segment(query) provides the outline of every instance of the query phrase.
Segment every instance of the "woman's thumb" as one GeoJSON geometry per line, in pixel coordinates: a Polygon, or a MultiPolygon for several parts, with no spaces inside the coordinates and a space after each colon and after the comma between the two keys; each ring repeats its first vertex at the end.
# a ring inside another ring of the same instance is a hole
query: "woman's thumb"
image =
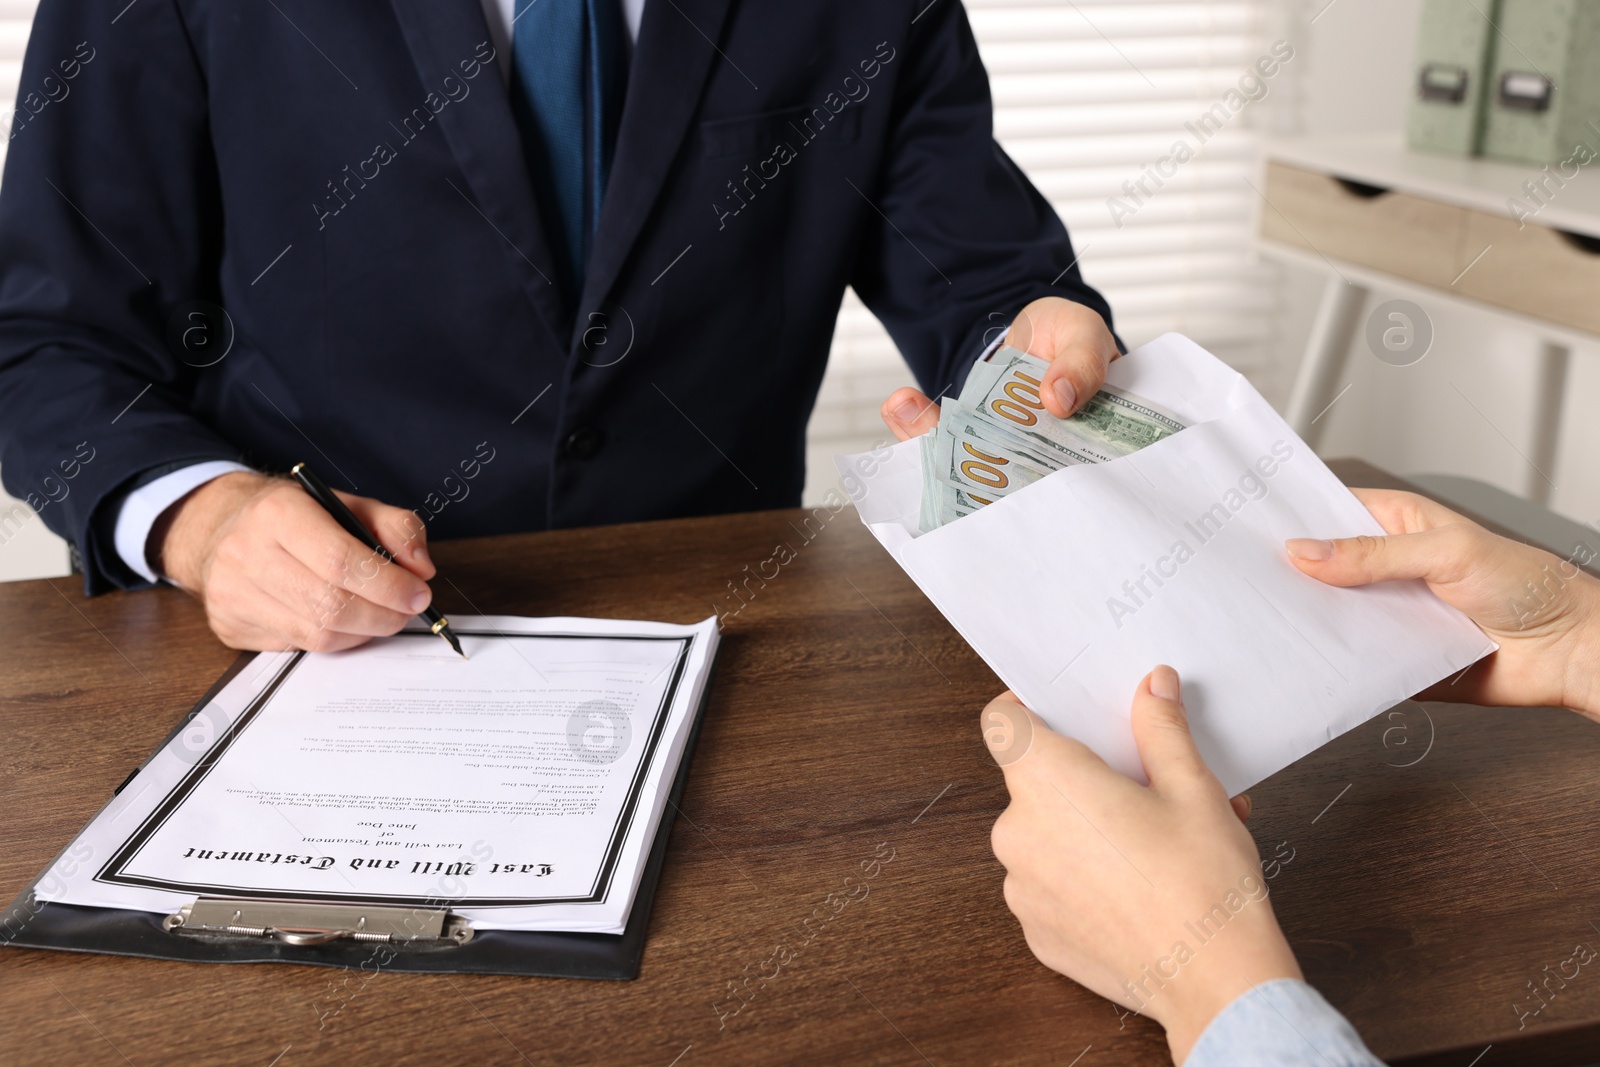
{"type": "Polygon", "coordinates": [[[1134,739],[1151,786],[1158,789],[1184,786],[1190,781],[1212,777],[1193,741],[1182,700],[1179,676],[1173,668],[1161,664],[1142,681],[1135,694],[1131,716],[1134,739]]]}
{"type": "Polygon", "coordinates": [[[1384,536],[1362,536],[1332,540],[1298,538],[1287,541],[1285,546],[1292,562],[1303,572],[1331,585],[1346,587],[1398,580],[1423,579],[1435,582],[1450,581],[1450,565],[1460,558],[1463,549],[1460,540],[1466,528],[1459,526],[1447,526],[1418,532],[1384,536]]]}

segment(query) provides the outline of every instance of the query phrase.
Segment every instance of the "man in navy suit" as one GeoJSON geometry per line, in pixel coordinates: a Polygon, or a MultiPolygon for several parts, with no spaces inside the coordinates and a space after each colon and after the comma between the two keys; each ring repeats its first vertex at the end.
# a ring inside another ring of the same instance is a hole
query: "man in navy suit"
{"type": "MultiPolygon", "coordinates": [[[[820,0],[800,5],[735,0],[42,0],[27,54],[0,198],[0,463],[6,486],[74,544],[90,593],[167,579],[202,598],[216,634],[233,647],[338,649],[395,630],[428,601],[425,536],[463,536],[797,505],[804,477],[804,437],[844,288],[852,285],[892,334],[927,395],[955,389],[1000,324],[1013,323],[1011,343],[1054,361],[1043,396],[1059,416],[1093,393],[1118,350],[1105,301],[1082,281],[1066,232],[1047,203],[993,141],[988,83],[959,0],[820,0]],[[394,551],[401,567],[363,568],[366,553],[281,473],[307,459],[394,551]]],[[[937,420],[925,393],[907,388],[885,402],[885,420],[903,438],[937,420]]]]}

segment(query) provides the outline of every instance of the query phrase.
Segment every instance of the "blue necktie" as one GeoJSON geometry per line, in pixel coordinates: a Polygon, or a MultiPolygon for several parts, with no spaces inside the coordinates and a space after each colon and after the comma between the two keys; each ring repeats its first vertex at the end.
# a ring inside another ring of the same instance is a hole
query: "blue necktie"
{"type": "Polygon", "coordinates": [[[596,228],[620,120],[626,77],[627,48],[619,0],[517,0],[513,28],[513,105],[536,194],[565,276],[564,287],[572,298],[581,290],[588,247],[596,228]]]}

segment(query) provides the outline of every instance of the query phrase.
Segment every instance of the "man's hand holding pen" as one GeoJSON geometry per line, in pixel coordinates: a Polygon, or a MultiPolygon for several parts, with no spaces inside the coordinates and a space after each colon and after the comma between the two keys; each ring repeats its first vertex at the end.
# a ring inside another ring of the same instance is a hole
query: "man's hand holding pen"
{"type": "Polygon", "coordinates": [[[250,473],[232,473],[207,482],[166,512],[149,537],[151,560],[158,572],[203,601],[211,629],[227,646],[247,650],[299,648],[311,651],[334,651],[355,647],[373,637],[394,634],[429,605],[433,596],[426,582],[436,573],[427,551],[425,528],[415,514],[365,497],[337,494],[394,558],[393,565],[345,531],[326,510],[290,479],[250,473]]]}

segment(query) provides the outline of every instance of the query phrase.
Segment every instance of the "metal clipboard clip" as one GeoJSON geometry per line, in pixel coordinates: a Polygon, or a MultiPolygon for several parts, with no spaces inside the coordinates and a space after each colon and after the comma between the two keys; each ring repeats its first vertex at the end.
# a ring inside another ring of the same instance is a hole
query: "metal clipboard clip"
{"type": "Polygon", "coordinates": [[[466,920],[443,909],[418,907],[252,900],[202,897],[163,918],[162,928],[173,935],[212,937],[272,938],[294,946],[315,946],[341,940],[435,946],[464,945],[473,938],[473,930],[466,920]]]}

